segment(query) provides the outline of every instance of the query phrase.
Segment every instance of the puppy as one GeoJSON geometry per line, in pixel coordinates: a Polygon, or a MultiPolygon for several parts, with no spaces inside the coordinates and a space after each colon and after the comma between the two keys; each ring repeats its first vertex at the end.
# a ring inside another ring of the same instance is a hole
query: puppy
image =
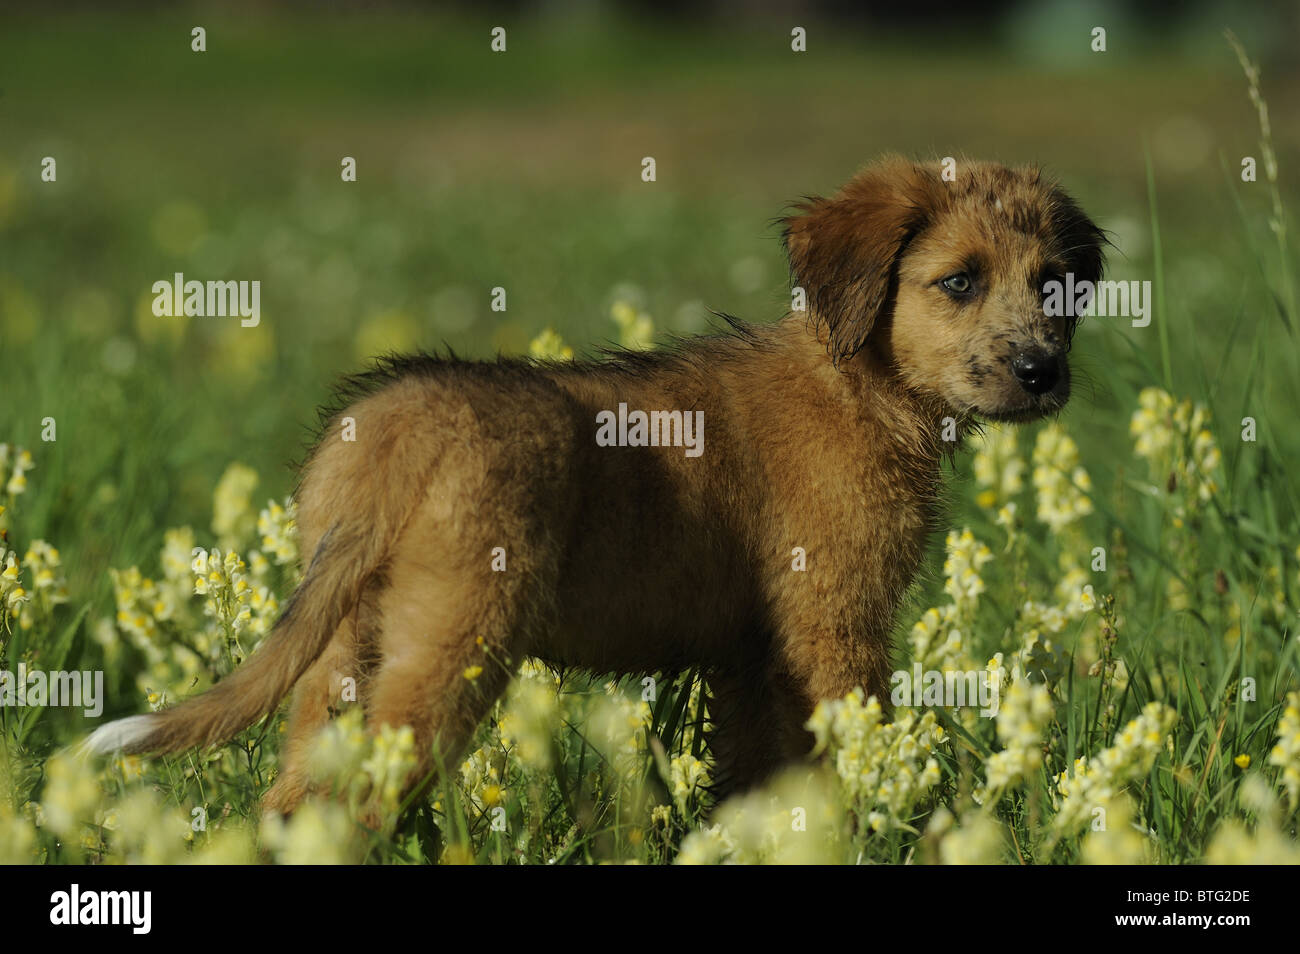
{"type": "Polygon", "coordinates": [[[343,405],[328,416],[297,493],[302,546],[311,563],[273,632],[244,665],[208,692],[168,710],[109,723],[89,739],[98,752],[163,753],[220,743],[272,710],[293,689],[291,725],[279,776],[264,800],[267,810],[290,812],[310,789],[306,752],[338,701],[343,678],[355,678],[370,727],[412,725],[420,758],[411,786],[456,759],[524,656],[616,674],[705,667],[714,730],[710,744],[721,794],[753,785],[810,748],[804,724],[817,701],[860,687],[883,698],[889,685],[891,625],[936,520],[941,461],[974,418],[1025,421],[1060,410],[1070,393],[1068,352],[1075,319],[1045,316],[1042,288],[1052,278],[1100,279],[1104,237],[1073,200],[1034,170],[965,162],[947,182],[938,167],[891,157],[863,170],[832,198],[812,198],[784,221],[789,264],[808,306],[775,322],[687,340],[668,350],[615,354],[600,362],[464,361],[425,355],[388,359],[349,381],[343,405]]]}

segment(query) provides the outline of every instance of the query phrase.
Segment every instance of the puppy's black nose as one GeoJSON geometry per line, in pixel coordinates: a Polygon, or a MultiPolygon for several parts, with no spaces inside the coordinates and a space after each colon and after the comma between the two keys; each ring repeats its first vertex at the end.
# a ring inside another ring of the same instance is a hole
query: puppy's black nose
{"type": "Polygon", "coordinates": [[[1017,355],[1012,362],[1013,373],[1024,389],[1032,394],[1039,395],[1049,392],[1056,385],[1060,377],[1060,365],[1059,358],[1042,350],[1030,350],[1017,355]]]}

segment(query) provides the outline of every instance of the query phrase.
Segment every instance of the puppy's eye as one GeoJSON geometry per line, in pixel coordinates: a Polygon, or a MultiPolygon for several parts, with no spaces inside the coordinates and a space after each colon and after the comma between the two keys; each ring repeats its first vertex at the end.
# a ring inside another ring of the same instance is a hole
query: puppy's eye
{"type": "Polygon", "coordinates": [[[965,273],[957,273],[941,280],[940,284],[945,291],[954,296],[964,296],[970,293],[973,288],[973,284],[969,276],[965,273]]]}

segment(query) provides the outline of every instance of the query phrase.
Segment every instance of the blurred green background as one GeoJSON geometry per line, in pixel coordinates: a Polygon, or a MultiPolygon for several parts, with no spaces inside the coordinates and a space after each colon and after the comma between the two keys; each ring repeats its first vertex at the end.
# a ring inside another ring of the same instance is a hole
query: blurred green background
{"type": "Polygon", "coordinates": [[[623,298],[648,311],[666,334],[705,331],[711,307],[757,322],[778,319],[788,307],[788,276],[773,219],[802,195],[829,192],[881,152],[1041,162],[1113,236],[1110,278],[1154,280],[1159,247],[1164,293],[1149,329],[1110,319],[1086,322],[1075,346],[1081,382],[1065,420],[1100,485],[1128,458],[1128,420],[1138,388],[1162,382],[1158,326],[1167,321],[1174,393],[1212,388],[1229,428],[1220,438],[1232,467],[1232,414],[1254,413],[1276,461],[1295,460],[1295,343],[1280,316],[1293,266],[1267,225],[1272,205],[1246,80],[1221,31],[1231,26],[1262,67],[1285,203],[1293,208],[1298,154],[1295,9],[1197,6],[1175,19],[1141,17],[1124,4],[1059,4],[862,13],[837,4],[780,9],[742,4],[651,9],[592,4],[467,8],[231,5],[86,7],[7,12],[0,38],[0,440],[31,447],[37,461],[18,521],[22,540],[40,535],[62,545],[73,593],[111,605],[104,568],[151,561],[166,527],[205,520],[215,482],[233,459],[259,470],[261,499],[285,494],[330,384],[381,350],[448,345],[465,356],[519,353],[548,325],[583,353],[617,338],[609,306],[623,298]],[[262,281],[262,322],[153,316],[151,284],[180,270],[189,278],[262,281]],[[1259,183],[1240,182],[1240,159],[1261,158],[1259,183]],[[341,157],[357,158],[358,182],[340,181],[341,157]],[[807,28],[807,53],[790,51],[791,27],[807,28]],[[492,287],[507,288],[508,312],[489,310],[492,287]],[[507,28],[507,53],[491,52],[489,30],[507,28]],[[1107,28],[1107,52],[1090,51],[1090,28],[1107,28]],[[57,443],[40,442],[42,418],[57,419],[57,443]],[[191,27],[207,29],[207,52],[191,52],[191,27]],[[43,156],[57,158],[57,182],[40,181],[43,156]],[[640,180],[642,156],[656,157],[657,182],[640,180]],[[1159,215],[1154,234],[1147,159],[1159,215]]]}

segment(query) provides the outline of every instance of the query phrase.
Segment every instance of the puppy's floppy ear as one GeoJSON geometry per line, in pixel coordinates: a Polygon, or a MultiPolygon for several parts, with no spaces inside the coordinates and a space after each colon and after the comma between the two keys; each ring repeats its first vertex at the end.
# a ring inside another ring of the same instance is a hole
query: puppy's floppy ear
{"type": "MultiPolygon", "coordinates": [[[[1051,229],[1076,282],[1085,281],[1095,284],[1101,279],[1105,264],[1104,246],[1110,244],[1103,231],[1085,214],[1077,203],[1058,186],[1053,186],[1048,217],[1051,229]]],[[[1068,322],[1067,334],[1072,339],[1078,320],[1076,316],[1068,322]]]]}
{"type": "Polygon", "coordinates": [[[1057,186],[1053,191],[1052,206],[1049,215],[1051,227],[1075,276],[1075,281],[1086,280],[1094,283],[1100,280],[1105,264],[1104,246],[1109,244],[1104,232],[1086,215],[1075,201],[1057,186]]]}
{"type": "Polygon", "coordinates": [[[814,198],[796,207],[801,213],[784,219],[784,239],[794,279],[806,292],[813,320],[828,327],[831,356],[837,361],[851,356],[861,350],[874,323],[888,304],[894,283],[894,265],[907,243],[933,215],[938,199],[938,177],[912,162],[892,158],[864,170],[831,199],[814,198]]]}

